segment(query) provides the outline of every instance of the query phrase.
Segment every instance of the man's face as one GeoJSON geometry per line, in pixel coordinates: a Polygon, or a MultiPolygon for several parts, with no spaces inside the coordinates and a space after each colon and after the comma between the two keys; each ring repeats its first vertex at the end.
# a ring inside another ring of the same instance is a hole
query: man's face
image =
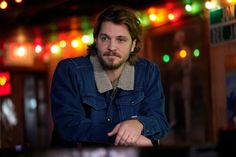
{"type": "Polygon", "coordinates": [[[122,66],[126,62],[129,57],[130,53],[134,49],[135,45],[135,41],[132,41],[130,34],[126,25],[121,25],[115,24],[111,22],[103,22],[101,26],[101,28],[97,38],[95,42],[96,42],[98,57],[101,63],[105,69],[109,70],[113,70],[117,69],[122,66]]]}

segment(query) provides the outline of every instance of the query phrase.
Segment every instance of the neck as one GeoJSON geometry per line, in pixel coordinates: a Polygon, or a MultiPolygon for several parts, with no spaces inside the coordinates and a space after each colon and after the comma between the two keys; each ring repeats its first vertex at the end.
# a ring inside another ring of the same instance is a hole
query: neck
{"type": "Polygon", "coordinates": [[[108,77],[110,81],[113,81],[119,78],[123,70],[125,64],[122,65],[122,66],[117,69],[111,70],[105,70],[108,77]]]}

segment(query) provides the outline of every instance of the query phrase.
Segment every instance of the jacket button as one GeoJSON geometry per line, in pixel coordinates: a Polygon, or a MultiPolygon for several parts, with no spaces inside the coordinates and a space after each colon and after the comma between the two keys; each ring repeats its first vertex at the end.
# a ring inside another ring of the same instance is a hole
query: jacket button
{"type": "Polygon", "coordinates": [[[107,118],[107,121],[110,122],[112,120],[109,118],[107,118]]]}

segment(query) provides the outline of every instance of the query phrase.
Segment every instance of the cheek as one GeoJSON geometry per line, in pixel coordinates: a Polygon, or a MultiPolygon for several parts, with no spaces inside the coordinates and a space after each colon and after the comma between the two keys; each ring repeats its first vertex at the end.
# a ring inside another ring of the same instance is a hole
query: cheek
{"type": "Polygon", "coordinates": [[[125,50],[127,53],[127,54],[131,54],[129,53],[132,52],[132,45],[131,47],[130,45],[126,47],[125,50]]]}
{"type": "Polygon", "coordinates": [[[129,45],[125,45],[127,46],[122,46],[118,48],[122,51],[123,56],[126,56],[130,54],[131,50],[131,46],[129,45]]]}
{"type": "Polygon", "coordinates": [[[127,49],[125,52],[124,50],[122,54],[123,58],[128,59],[130,54],[130,49],[127,49]]]}
{"type": "Polygon", "coordinates": [[[102,51],[106,50],[106,45],[104,44],[97,44],[97,50],[101,52],[104,52],[102,51]]]}

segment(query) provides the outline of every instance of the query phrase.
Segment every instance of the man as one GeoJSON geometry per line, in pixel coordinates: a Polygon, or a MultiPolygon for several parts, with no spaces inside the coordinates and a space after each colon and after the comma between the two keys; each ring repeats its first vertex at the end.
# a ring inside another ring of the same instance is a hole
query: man
{"type": "Polygon", "coordinates": [[[57,140],[54,144],[58,142],[83,144],[88,143],[111,144],[122,146],[153,146],[153,141],[157,141],[164,136],[165,136],[168,130],[168,122],[165,114],[164,97],[159,71],[156,65],[144,59],[139,59],[136,54],[141,50],[142,44],[141,39],[142,35],[142,31],[140,23],[134,12],[128,8],[120,6],[110,6],[101,13],[98,18],[94,30],[94,43],[88,47],[88,55],[84,57],[64,59],[57,65],[52,82],[51,94],[52,114],[55,127],[53,135],[57,140]]]}

